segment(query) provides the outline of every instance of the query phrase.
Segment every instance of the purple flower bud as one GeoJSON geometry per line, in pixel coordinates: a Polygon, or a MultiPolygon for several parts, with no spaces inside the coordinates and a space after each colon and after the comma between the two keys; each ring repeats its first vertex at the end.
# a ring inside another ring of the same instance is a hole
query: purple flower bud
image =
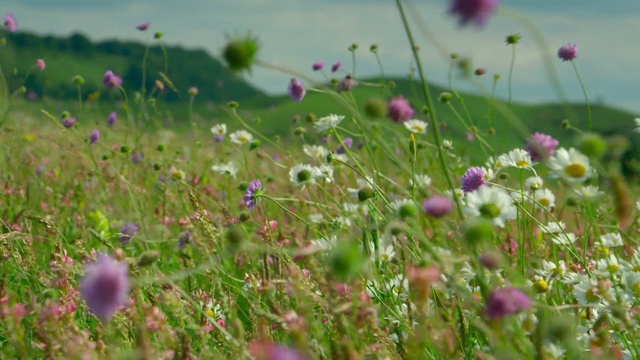
{"type": "Polygon", "coordinates": [[[324,62],[320,61],[313,63],[312,68],[314,71],[318,71],[322,69],[324,66],[324,62]]]}
{"type": "Polygon", "coordinates": [[[76,119],[72,117],[68,117],[62,120],[62,125],[66,128],[72,128],[76,123],[76,119]]]}
{"type": "Polygon", "coordinates": [[[345,91],[350,91],[350,90],[358,85],[358,81],[357,81],[350,76],[348,75],[340,81],[337,86],[337,92],[339,93],[345,91]]]}
{"type": "Polygon", "coordinates": [[[115,111],[110,113],[109,114],[107,118],[107,122],[109,126],[113,126],[117,120],[117,114],[115,111]]]}
{"type": "Polygon", "coordinates": [[[147,30],[150,24],[149,22],[143,22],[136,26],[136,29],[142,31],[143,31],[147,30]]]}
{"type": "Polygon", "coordinates": [[[388,103],[388,115],[394,122],[398,123],[402,123],[410,118],[414,115],[414,111],[411,107],[409,103],[405,98],[401,96],[396,97],[391,99],[388,103]]]}
{"type": "Polygon", "coordinates": [[[461,186],[464,192],[471,192],[477,190],[478,188],[486,183],[485,175],[483,169],[479,167],[475,167],[468,169],[465,173],[461,178],[461,186]]]}
{"type": "Polygon", "coordinates": [[[576,58],[578,54],[578,50],[577,45],[572,43],[568,43],[568,44],[562,46],[558,51],[558,57],[564,61],[570,61],[576,58]]]}
{"type": "Polygon", "coordinates": [[[306,93],[306,91],[301,81],[297,80],[299,79],[292,78],[288,88],[289,94],[292,99],[297,102],[301,102],[304,97],[306,93]]]}
{"type": "Polygon", "coordinates": [[[444,216],[448,214],[451,210],[453,205],[452,201],[448,197],[444,197],[439,195],[434,195],[423,202],[422,207],[426,214],[430,216],[435,218],[439,218],[444,216]]]}
{"type": "Polygon", "coordinates": [[[4,22],[5,28],[6,26],[8,30],[13,33],[17,31],[17,25],[18,27],[17,21],[13,15],[12,13],[8,13],[4,18],[4,22]]]}
{"type": "Polygon", "coordinates": [[[353,139],[349,137],[343,139],[343,143],[339,146],[338,147],[335,152],[337,154],[344,154],[346,153],[346,149],[350,149],[353,143],[353,139]]]}
{"type": "Polygon", "coordinates": [[[93,130],[92,130],[89,136],[90,145],[96,143],[100,136],[99,130],[95,129],[93,130]]]}
{"type": "Polygon", "coordinates": [[[42,165],[40,165],[36,168],[35,173],[38,176],[40,176],[44,169],[44,165],[40,164],[42,165]]]}
{"type": "Polygon", "coordinates": [[[90,310],[93,313],[104,322],[108,321],[116,310],[127,303],[129,288],[128,267],[126,263],[116,262],[111,256],[104,254],[98,254],[96,261],[85,265],[85,273],[80,282],[80,291],[90,310]]]}
{"type": "Polygon", "coordinates": [[[555,148],[559,143],[557,140],[548,135],[536,132],[528,139],[527,145],[524,148],[529,154],[532,160],[537,162],[545,160],[554,154],[555,148]]]}
{"type": "Polygon", "coordinates": [[[498,0],[452,0],[450,10],[449,8],[449,13],[458,17],[460,26],[464,26],[471,22],[477,26],[482,27],[486,24],[498,5],[498,0]]]}
{"type": "Polygon", "coordinates": [[[139,229],[138,225],[135,225],[137,224],[130,222],[128,222],[121,226],[120,233],[121,234],[118,239],[121,244],[126,245],[128,244],[137,233],[139,229]]]}
{"type": "Polygon", "coordinates": [[[107,70],[103,78],[103,84],[109,88],[114,88],[118,87],[122,85],[122,79],[118,76],[114,74],[111,70],[107,70]]]}
{"type": "Polygon", "coordinates": [[[339,70],[340,66],[341,66],[341,62],[339,61],[338,61],[334,63],[331,68],[331,71],[334,73],[339,70]]]}
{"type": "Polygon", "coordinates": [[[507,288],[496,289],[490,292],[486,300],[486,306],[485,310],[486,314],[489,318],[500,318],[509,315],[513,315],[531,308],[532,302],[528,296],[519,290],[513,287],[505,287],[507,288]]]}

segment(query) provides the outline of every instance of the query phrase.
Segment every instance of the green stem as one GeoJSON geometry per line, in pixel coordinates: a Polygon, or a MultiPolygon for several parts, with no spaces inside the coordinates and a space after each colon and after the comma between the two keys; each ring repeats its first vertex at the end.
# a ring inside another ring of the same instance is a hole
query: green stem
{"type": "MultiPolygon", "coordinates": [[[[449,169],[442,150],[442,145],[440,133],[440,125],[437,116],[435,107],[433,103],[417,49],[417,46],[413,37],[401,0],[396,0],[396,3],[401,16],[402,20],[411,48],[421,80],[422,89],[423,95],[427,103],[429,110],[429,114],[433,124],[433,132],[434,141],[437,147],[438,157],[448,185],[453,194],[455,192],[455,188],[449,172],[449,169]]],[[[454,197],[460,218],[463,218],[462,206],[458,198],[454,197]]]]}
{"type": "Polygon", "coordinates": [[[508,82],[508,101],[510,105],[512,101],[512,78],[515,62],[516,51],[516,47],[514,43],[512,46],[512,56],[509,73],[508,82]]]}
{"type": "Polygon", "coordinates": [[[583,93],[585,98],[587,108],[588,116],[588,130],[591,131],[592,127],[592,115],[591,110],[590,103],[586,89],[586,88],[580,75],[575,62],[573,59],[571,62],[576,75],[580,84],[583,93]]]}

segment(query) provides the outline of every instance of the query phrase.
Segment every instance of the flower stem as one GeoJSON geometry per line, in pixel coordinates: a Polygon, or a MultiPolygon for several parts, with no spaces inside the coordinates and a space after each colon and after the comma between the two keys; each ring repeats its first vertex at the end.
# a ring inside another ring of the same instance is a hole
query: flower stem
{"type": "Polygon", "coordinates": [[[508,84],[508,101],[510,105],[512,101],[512,77],[515,63],[516,51],[516,47],[514,43],[512,46],[512,56],[509,73],[508,84]]]}
{"type": "Polygon", "coordinates": [[[587,108],[588,116],[588,130],[590,131],[592,128],[592,116],[590,104],[586,88],[580,75],[576,65],[575,61],[572,60],[571,62],[581,87],[583,93],[585,98],[587,108]]]}

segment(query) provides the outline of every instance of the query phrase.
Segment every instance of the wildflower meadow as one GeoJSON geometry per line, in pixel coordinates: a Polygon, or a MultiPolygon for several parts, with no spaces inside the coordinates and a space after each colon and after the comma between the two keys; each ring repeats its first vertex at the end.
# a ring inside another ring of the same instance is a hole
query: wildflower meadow
{"type": "MultiPolygon", "coordinates": [[[[294,103],[299,111],[266,110],[266,102],[233,98],[215,105],[216,117],[204,115],[204,87],[181,87],[172,81],[170,67],[178,67],[164,47],[146,48],[138,62],[141,78],[135,79],[114,67],[65,79],[75,99],[37,98],[28,79],[56,77],[45,58],[16,58],[16,69],[0,69],[0,186],[0,359],[231,359],[294,360],[311,359],[640,359],[640,276],[638,172],[627,164],[632,145],[640,140],[640,118],[630,117],[617,134],[598,131],[608,120],[591,100],[580,69],[580,44],[539,42],[555,70],[573,74],[571,84],[548,78],[556,87],[580,87],[585,101],[572,105],[560,97],[550,127],[527,121],[511,98],[511,79],[518,66],[490,70],[472,66],[456,53],[450,53],[451,71],[463,73],[438,92],[429,79],[429,65],[420,59],[426,47],[413,18],[430,14],[410,14],[405,1],[396,0],[397,26],[405,30],[411,62],[408,79],[393,80],[385,76],[378,45],[347,44],[343,60],[326,62],[310,58],[308,69],[292,69],[261,60],[260,34],[233,33],[219,55],[227,71],[237,74],[271,70],[281,76],[285,103],[294,103]],[[378,78],[360,78],[354,69],[363,53],[375,57],[382,70],[378,78]],[[472,94],[457,91],[459,81],[477,86],[472,94]],[[509,99],[495,96],[495,86],[509,87],[509,99]],[[157,58],[163,71],[148,70],[152,57],[157,58]]],[[[471,32],[488,28],[502,5],[498,0],[448,0],[448,20],[471,32]]],[[[10,13],[5,15],[0,58],[20,33],[20,20],[10,13]]],[[[162,40],[159,23],[130,24],[152,44],[162,40]]],[[[527,34],[506,34],[499,42],[516,50],[527,34]]]]}

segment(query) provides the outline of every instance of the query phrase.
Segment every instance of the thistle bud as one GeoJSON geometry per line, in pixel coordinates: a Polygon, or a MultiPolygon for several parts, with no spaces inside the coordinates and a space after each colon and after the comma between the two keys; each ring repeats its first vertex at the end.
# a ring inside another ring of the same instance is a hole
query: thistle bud
{"type": "Polygon", "coordinates": [[[242,37],[230,40],[223,51],[223,57],[231,70],[238,72],[246,70],[250,71],[252,66],[255,61],[256,55],[259,49],[258,40],[249,36],[242,37]]]}
{"type": "Polygon", "coordinates": [[[160,256],[160,252],[156,250],[149,250],[142,253],[137,262],[138,267],[145,267],[153,264],[160,256]]]}

